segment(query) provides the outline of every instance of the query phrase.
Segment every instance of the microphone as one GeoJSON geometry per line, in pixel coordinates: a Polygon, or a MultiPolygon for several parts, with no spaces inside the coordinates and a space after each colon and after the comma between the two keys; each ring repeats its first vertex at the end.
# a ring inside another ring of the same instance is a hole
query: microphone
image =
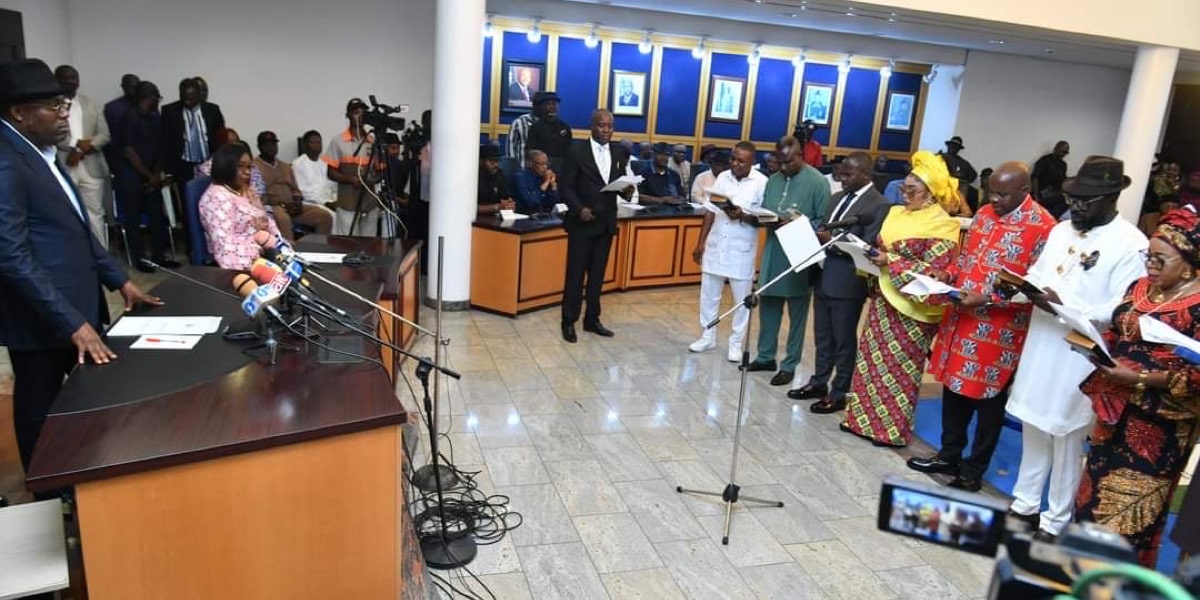
{"type": "Polygon", "coordinates": [[[852,227],[857,225],[862,226],[870,226],[874,221],[876,216],[872,213],[861,213],[863,214],[855,215],[821,225],[819,229],[823,230],[844,229],[852,227]]]}
{"type": "Polygon", "coordinates": [[[181,272],[164,267],[149,259],[142,258],[137,261],[138,266],[149,268],[158,271],[162,271],[174,276],[212,291],[236,299],[240,299],[239,297],[225,290],[222,290],[212,285],[185,275],[181,272]]]}
{"type": "Polygon", "coordinates": [[[244,298],[241,305],[243,312],[252,318],[256,318],[265,311],[271,316],[282,321],[282,317],[273,305],[278,302],[281,296],[281,292],[271,285],[260,286],[248,275],[239,273],[233,277],[233,285],[244,298]]]}
{"type": "Polygon", "coordinates": [[[321,270],[319,266],[300,257],[292,246],[281,238],[267,231],[259,230],[252,236],[255,243],[260,246],[262,255],[269,260],[282,264],[286,262],[298,262],[306,269],[313,271],[321,270]]]}

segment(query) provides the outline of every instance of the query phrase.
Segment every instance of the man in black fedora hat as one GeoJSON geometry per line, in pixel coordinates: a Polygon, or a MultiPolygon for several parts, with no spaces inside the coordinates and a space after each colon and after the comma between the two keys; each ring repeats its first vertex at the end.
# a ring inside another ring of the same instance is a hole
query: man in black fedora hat
{"type": "Polygon", "coordinates": [[[91,232],[88,214],[79,194],[56,158],[55,145],[67,132],[70,101],[46,64],[38,59],[28,59],[0,66],[0,279],[6,291],[0,295],[0,344],[8,348],[14,375],[14,423],[21,461],[27,471],[41,427],[67,373],[87,359],[102,365],[116,358],[98,334],[109,318],[101,286],[121,292],[127,311],[137,303],[162,304],[132,283],[91,232]]]}
{"type": "Polygon", "coordinates": [[[1070,351],[1064,339],[1071,329],[1056,319],[1049,302],[1075,308],[1090,320],[1108,322],[1130,283],[1146,274],[1141,252],[1149,246],[1146,238],[1133,224],[1119,217],[1116,206],[1118,196],[1131,182],[1124,174],[1122,160],[1094,155],[1085,160],[1077,175],[1064,180],[1062,188],[1072,218],[1053,227],[1041,253],[1025,277],[1046,292],[1029,297],[1040,309],[1032,312],[1026,341],[1010,389],[1007,412],[1022,421],[1023,452],[1011,512],[1038,523],[1037,539],[1048,540],[1059,534],[1072,517],[1075,493],[1082,477],[1081,455],[1094,416],[1090,400],[1079,389],[1079,384],[1095,367],[1079,354],[1070,351]],[[1043,491],[1049,481],[1047,510],[1041,510],[1043,491]]]}
{"type": "Polygon", "coordinates": [[[572,143],[572,130],[570,124],[560,118],[559,108],[560,98],[554,91],[546,91],[536,95],[533,108],[536,119],[529,127],[525,151],[535,149],[543,151],[549,158],[552,169],[558,172],[572,143]]]}
{"type": "Polygon", "coordinates": [[[940,154],[946,164],[950,174],[958,180],[960,189],[974,182],[978,174],[970,162],[961,156],[960,152],[966,148],[960,136],[956,135],[945,141],[946,150],[940,154]]]}

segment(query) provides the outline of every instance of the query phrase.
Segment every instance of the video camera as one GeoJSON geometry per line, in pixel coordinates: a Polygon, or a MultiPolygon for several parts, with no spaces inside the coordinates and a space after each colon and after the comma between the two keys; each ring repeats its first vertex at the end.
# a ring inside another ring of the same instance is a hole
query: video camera
{"type": "Polygon", "coordinates": [[[371,127],[379,135],[386,131],[394,131],[399,132],[405,129],[406,121],[403,117],[390,116],[401,112],[400,107],[393,107],[379,103],[374,95],[368,96],[371,105],[370,109],[363,114],[363,123],[371,127]]]}
{"type": "Polygon", "coordinates": [[[1195,597],[1177,583],[1156,572],[1137,566],[1135,550],[1123,537],[1102,526],[1092,523],[1070,524],[1053,543],[1034,541],[1028,523],[1007,517],[1008,502],[1000,499],[889,476],[885,479],[881,490],[877,526],[881,530],[970,553],[997,557],[987,598],[1004,600],[1053,598],[1062,593],[1081,598],[1136,598],[1140,600],[1195,597]]]}

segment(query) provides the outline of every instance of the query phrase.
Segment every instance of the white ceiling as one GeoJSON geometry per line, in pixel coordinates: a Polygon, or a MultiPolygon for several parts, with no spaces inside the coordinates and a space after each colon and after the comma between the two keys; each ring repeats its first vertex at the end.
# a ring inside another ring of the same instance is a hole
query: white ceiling
{"type": "MultiPolygon", "coordinates": [[[[881,39],[923,43],[952,48],[1020,55],[1044,59],[1127,69],[1132,67],[1137,45],[1117,40],[1073,34],[1006,23],[969,19],[941,14],[897,10],[893,12],[882,6],[818,0],[692,0],[669,2],[658,0],[565,0],[572,2],[690,15],[819,31],[858,35],[881,39]]],[[[1200,73],[1200,53],[1186,51],[1181,54],[1179,71],[1183,73],[1200,73]]],[[[684,30],[663,33],[688,34],[684,30]]]]}

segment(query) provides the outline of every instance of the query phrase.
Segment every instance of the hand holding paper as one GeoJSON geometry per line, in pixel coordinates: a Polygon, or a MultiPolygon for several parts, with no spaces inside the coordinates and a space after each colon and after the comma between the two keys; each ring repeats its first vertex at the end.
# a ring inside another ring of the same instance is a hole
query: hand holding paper
{"type": "Polygon", "coordinates": [[[635,187],[643,181],[643,177],[636,175],[624,175],[613,181],[600,190],[602,192],[615,192],[620,193],[630,187],[635,187]]]}
{"type": "Polygon", "coordinates": [[[900,289],[901,293],[917,296],[923,296],[941,294],[961,294],[961,290],[931,277],[918,273],[909,271],[909,273],[914,279],[900,289]]]}

